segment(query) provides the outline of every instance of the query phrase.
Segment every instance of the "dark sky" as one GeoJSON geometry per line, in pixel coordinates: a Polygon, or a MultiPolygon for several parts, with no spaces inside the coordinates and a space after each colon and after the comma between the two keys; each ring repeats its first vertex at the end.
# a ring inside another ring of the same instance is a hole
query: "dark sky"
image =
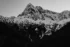
{"type": "Polygon", "coordinates": [[[22,12],[25,8],[28,3],[31,3],[35,6],[40,6],[44,8],[45,9],[52,10],[53,11],[60,12],[64,10],[70,10],[70,0],[0,0],[0,15],[7,16],[16,16],[22,12]]]}

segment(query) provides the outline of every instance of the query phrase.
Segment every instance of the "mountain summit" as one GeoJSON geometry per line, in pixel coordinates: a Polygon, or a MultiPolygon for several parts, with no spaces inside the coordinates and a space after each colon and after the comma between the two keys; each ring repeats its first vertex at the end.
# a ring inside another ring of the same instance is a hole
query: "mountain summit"
{"type": "Polygon", "coordinates": [[[45,10],[40,6],[34,6],[30,3],[29,3],[21,14],[17,15],[20,16],[21,16],[29,14],[35,14],[35,13],[39,14],[46,13],[51,13],[55,14],[57,13],[49,10],[45,10]]]}
{"type": "Polygon", "coordinates": [[[61,20],[65,18],[68,18],[70,14],[70,11],[64,11],[60,13],[59,13],[52,11],[43,9],[41,6],[35,6],[30,3],[29,3],[21,14],[18,15],[18,17],[21,16],[26,16],[37,19],[38,18],[42,19],[49,18],[53,20],[57,20],[60,19],[61,20]]]}
{"type": "Polygon", "coordinates": [[[38,10],[30,3],[29,3],[21,14],[17,16],[24,16],[22,15],[32,14],[36,12],[38,10]]]}

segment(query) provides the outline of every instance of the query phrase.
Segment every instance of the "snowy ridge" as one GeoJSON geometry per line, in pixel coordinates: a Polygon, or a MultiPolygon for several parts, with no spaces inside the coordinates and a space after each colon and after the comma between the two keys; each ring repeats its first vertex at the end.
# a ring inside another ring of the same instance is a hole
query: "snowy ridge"
{"type": "Polygon", "coordinates": [[[45,25],[46,31],[45,33],[46,35],[50,35],[51,33],[50,32],[52,31],[52,28],[54,28],[54,25],[57,24],[57,27],[55,29],[56,31],[59,30],[61,27],[63,27],[67,22],[70,22],[70,19],[65,19],[60,21],[54,21],[48,18],[46,18],[45,20],[41,20],[41,19],[39,19],[35,21],[35,20],[29,18],[24,18],[24,16],[21,17],[18,17],[14,19],[14,23],[20,24],[23,23],[23,27],[25,24],[37,24],[40,25],[40,24],[44,24],[45,25]],[[49,33],[48,33],[49,32],[49,33]],[[48,33],[48,34],[47,33],[48,33]]]}

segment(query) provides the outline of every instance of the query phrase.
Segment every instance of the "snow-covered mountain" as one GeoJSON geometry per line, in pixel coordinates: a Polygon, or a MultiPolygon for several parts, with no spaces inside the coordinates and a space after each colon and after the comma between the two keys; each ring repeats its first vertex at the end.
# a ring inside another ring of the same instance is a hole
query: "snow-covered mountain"
{"type": "Polygon", "coordinates": [[[59,39],[65,36],[67,33],[68,35],[65,37],[70,36],[69,34],[69,31],[70,31],[69,28],[70,28],[70,11],[67,10],[63,11],[63,12],[59,13],[58,12],[55,12],[50,10],[46,10],[41,7],[41,6],[34,6],[30,3],[26,7],[25,10],[20,14],[17,17],[14,17],[12,16],[12,17],[5,17],[0,15],[0,33],[1,35],[0,35],[1,37],[0,37],[1,38],[0,41],[2,41],[2,42],[0,42],[2,45],[1,46],[4,46],[4,45],[8,46],[9,43],[11,45],[12,42],[13,46],[15,45],[16,46],[22,47],[22,46],[25,47],[26,46],[26,47],[31,47],[32,46],[32,47],[37,47],[37,46],[39,47],[42,44],[43,45],[44,44],[44,45],[49,45],[48,43],[51,43],[50,47],[52,45],[52,43],[55,45],[57,45],[55,43],[59,44],[57,43],[59,41],[55,42],[55,40],[58,40],[57,38],[58,36],[59,40],[60,40],[59,43],[64,45],[65,43],[62,43],[63,39],[62,39],[62,41],[59,39]],[[44,42],[46,42],[46,43],[42,43],[43,40],[44,40],[44,42]],[[55,43],[53,43],[53,40],[55,43]],[[39,40],[42,40],[42,41],[39,40]],[[52,42],[49,42],[52,41],[52,42]],[[45,36],[47,36],[45,37],[45,36]],[[51,40],[49,41],[49,40],[51,40]],[[6,43],[6,42],[8,42],[6,43]],[[37,44],[35,45],[35,44],[37,44]],[[68,32],[68,33],[67,32],[68,32]],[[3,41],[2,40],[3,40],[3,41]],[[5,41],[4,41],[5,40],[5,41]],[[46,42],[47,41],[47,42],[46,42]],[[61,42],[60,41],[61,41],[61,42]],[[7,45],[6,45],[7,44],[7,45]],[[16,45],[15,44],[16,44],[16,45]],[[24,45],[23,44],[24,44],[24,45]],[[39,44],[39,45],[38,45],[39,44]]]}

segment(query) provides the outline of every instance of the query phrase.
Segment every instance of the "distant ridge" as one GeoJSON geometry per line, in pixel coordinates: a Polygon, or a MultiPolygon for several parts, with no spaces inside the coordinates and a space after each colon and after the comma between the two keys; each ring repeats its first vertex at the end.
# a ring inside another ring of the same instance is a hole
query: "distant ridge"
{"type": "MultiPolygon", "coordinates": [[[[70,11],[68,11],[66,10],[60,13],[49,10],[46,10],[44,9],[40,6],[35,6],[30,3],[29,3],[21,14],[20,14],[16,17],[24,16],[28,16],[29,14],[29,17],[39,17],[39,18],[44,17],[48,17],[54,20],[56,20],[60,19],[61,20],[65,18],[65,17],[68,18],[69,18],[70,12],[70,11]]],[[[43,19],[44,19],[45,18],[43,18],[43,19]]]]}
{"type": "Polygon", "coordinates": [[[20,16],[29,14],[36,13],[52,13],[56,14],[56,12],[53,12],[49,10],[45,10],[40,6],[34,6],[30,3],[29,3],[21,14],[17,15],[20,16]]]}

